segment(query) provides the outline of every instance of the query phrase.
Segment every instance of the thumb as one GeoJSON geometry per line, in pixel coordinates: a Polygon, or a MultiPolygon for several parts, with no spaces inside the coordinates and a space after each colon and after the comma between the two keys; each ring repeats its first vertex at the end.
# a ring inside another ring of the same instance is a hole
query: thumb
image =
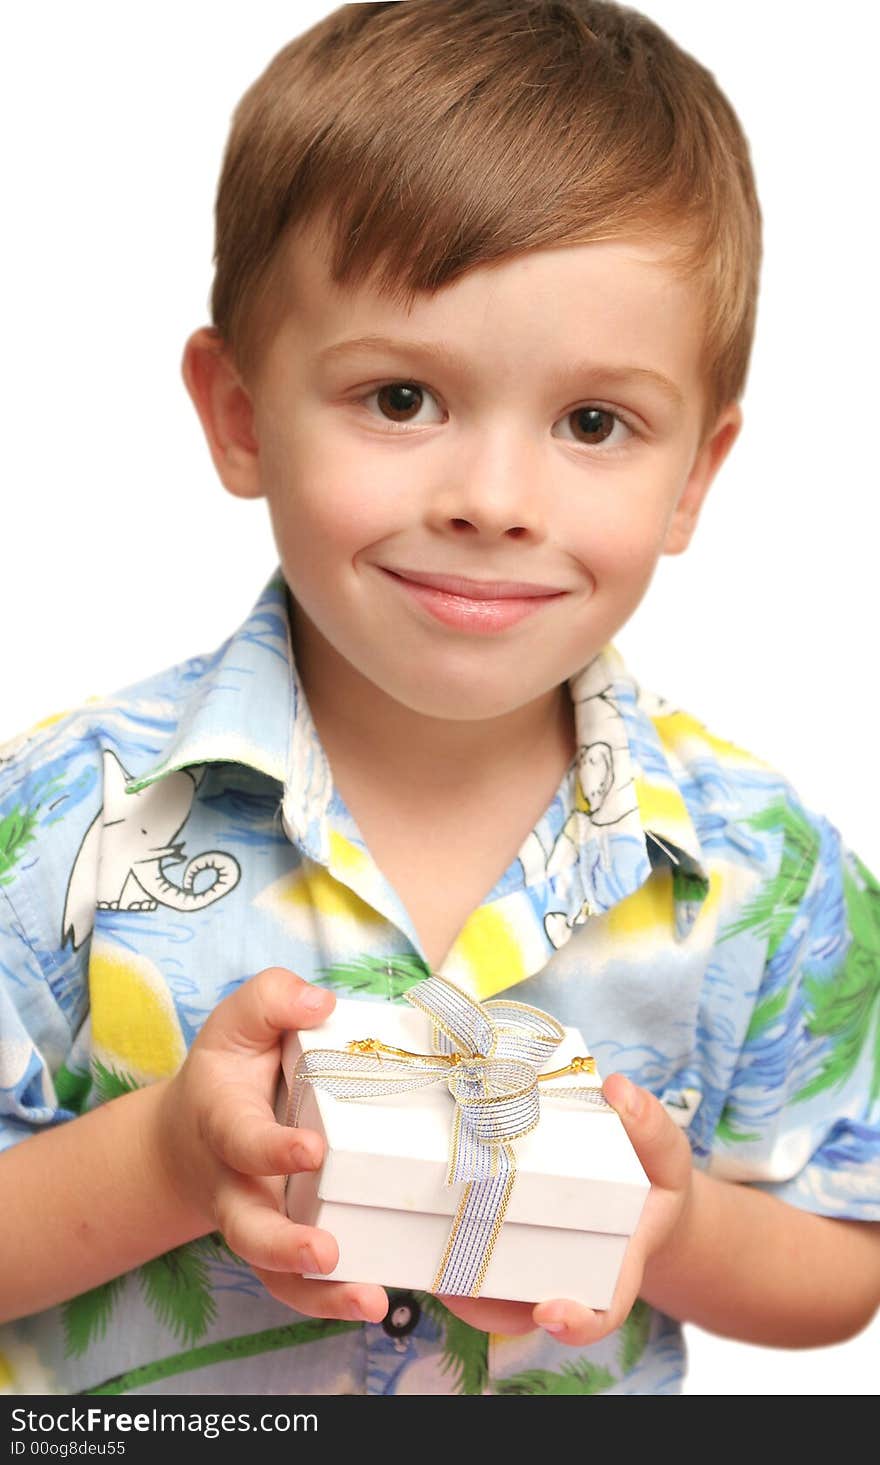
{"type": "Polygon", "coordinates": [[[690,1146],[684,1132],[674,1121],[659,1100],[649,1091],[634,1084],[621,1073],[615,1073],[605,1080],[603,1087],[604,1096],[615,1109],[651,1183],[665,1189],[679,1189],[687,1184],[692,1164],[690,1146]]]}
{"type": "Polygon", "coordinates": [[[199,1035],[205,1046],[234,1047],[239,1053],[262,1053],[274,1047],[283,1033],[291,1029],[313,1027],[323,1022],[335,1006],[335,994],[318,986],[310,984],[287,968],[269,966],[243,982],[210,1013],[199,1035]]]}

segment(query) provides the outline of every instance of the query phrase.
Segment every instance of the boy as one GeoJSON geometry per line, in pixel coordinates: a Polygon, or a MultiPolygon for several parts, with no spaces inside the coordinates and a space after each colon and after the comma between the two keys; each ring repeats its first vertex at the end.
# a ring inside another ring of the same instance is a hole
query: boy
{"type": "Polygon", "coordinates": [[[637,13],[585,0],[550,7],[517,0],[345,6],[282,51],[240,104],[219,182],[213,323],[187,341],[183,373],[225,488],[268,500],[280,561],[246,622],[210,659],[196,658],[28,732],[0,751],[3,1120],[5,1221],[0,1344],[13,1392],[387,1393],[678,1393],[684,1363],[679,1319],[775,1346],[812,1346],[852,1336],[873,1316],[880,1290],[877,1070],[878,885],[825,818],[806,809],[782,776],[638,685],[611,640],[643,598],[660,555],[687,549],[705,496],[737,434],[757,296],[761,222],[742,131],[710,76],[637,13]],[[281,1032],[322,1021],[338,992],[391,1001],[434,969],[482,999],[505,991],[582,1029],[653,1187],[609,1311],[410,1293],[301,1277],[336,1265],[334,1238],[280,1214],[281,1174],[321,1162],[315,1134],[283,1130],[271,1118],[281,1032]]]}

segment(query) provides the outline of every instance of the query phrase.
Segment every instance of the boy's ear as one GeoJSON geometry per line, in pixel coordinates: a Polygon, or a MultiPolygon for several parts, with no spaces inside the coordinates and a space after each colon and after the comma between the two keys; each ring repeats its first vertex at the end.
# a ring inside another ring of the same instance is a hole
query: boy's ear
{"type": "Polygon", "coordinates": [[[253,430],[253,405],[234,364],[230,350],[215,327],[204,327],[195,331],[186,341],[181,366],[182,376],[200,419],[216,469],[226,489],[236,496],[251,498],[265,496],[260,481],[258,446],[253,430]]]}
{"type": "Polygon", "coordinates": [[[672,515],[663,546],[663,554],[680,554],[686,550],[694,533],[702,505],[711,484],[740,431],[743,419],[739,403],[731,402],[721,411],[710,433],[697,453],[690,471],[685,488],[672,515]]]}

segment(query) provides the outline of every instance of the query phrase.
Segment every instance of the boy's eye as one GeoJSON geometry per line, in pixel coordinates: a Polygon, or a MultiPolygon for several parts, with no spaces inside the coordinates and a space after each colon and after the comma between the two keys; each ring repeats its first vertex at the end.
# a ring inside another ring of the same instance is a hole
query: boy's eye
{"type": "Polygon", "coordinates": [[[414,382],[398,381],[382,385],[361,399],[365,404],[375,397],[382,414],[388,413],[386,420],[394,423],[407,424],[413,422],[426,397],[433,397],[425,388],[414,382]]]}
{"type": "MultiPolygon", "coordinates": [[[[418,383],[400,380],[383,384],[359,400],[365,405],[374,399],[390,431],[394,425],[405,427],[418,421],[418,414],[427,399],[435,401],[432,393],[418,383]]],[[[585,405],[568,412],[561,421],[573,423],[574,440],[586,446],[598,446],[612,438],[616,427],[620,427],[625,435],[621,441],[613,442],[612,447],[623,447],[634,432],[616,411],[597,405],[585,405]]]]}
{"type": "Polygon", "coordinates": [[[588,446],[598,446],[611,438],[617,426],[623,428],[625,433],[623,440],[614,442],[613,447],[621,446],[632,435],[630,427],[614,411],[598,406],[584,406],[575,409],[567,414],[563,420],[567,423],[572,422],[575,440],[588,446]]]}

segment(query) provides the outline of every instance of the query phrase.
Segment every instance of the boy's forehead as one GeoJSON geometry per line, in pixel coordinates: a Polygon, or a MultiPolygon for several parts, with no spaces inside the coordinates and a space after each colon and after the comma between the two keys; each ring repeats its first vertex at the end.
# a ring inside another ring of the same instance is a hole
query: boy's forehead
{"type": "Polygon", "coordinates": [[[280,263],[283,299],[280,312],[298,341],[316,359],[342,361],[348,343],[370,337],[437,345],[476,362],[497,361],[527,345],[530,354],[586,358],[594,348],[608,365],[641,365],[673,376],[685,390],[695,385],[703,341],[702,299],[695,284],[674,270],[672,241],[647,238],[578,243],[534,249],[476,266],[436,292],[418,292],[411,306],[379,290],[376,278],[368,278],[355,286],[335,284],[330,275],[331,241],[325,225],[312,220],[286,240],[280,263]]]}

